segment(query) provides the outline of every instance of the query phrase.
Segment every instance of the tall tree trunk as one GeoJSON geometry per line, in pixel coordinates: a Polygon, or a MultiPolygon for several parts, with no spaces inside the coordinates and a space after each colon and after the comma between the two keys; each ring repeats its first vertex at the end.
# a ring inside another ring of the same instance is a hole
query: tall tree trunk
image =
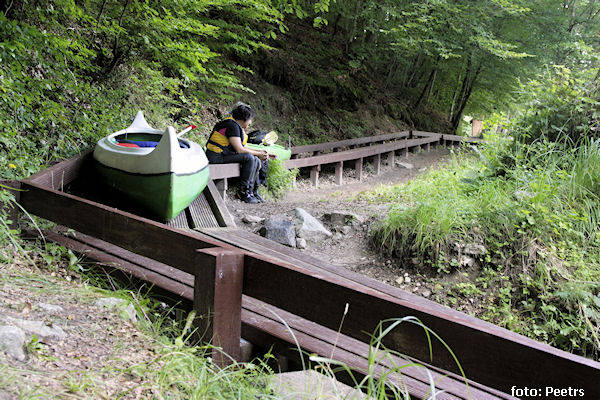
{"type": "Polygon", "coordinates": [[[429,89],[426,96],[425,101],[425,105],[429,104],[435,83],[437,75],[438,70],[436,67],[435,72],[430,85],[429,84],[429,89]]]}
{"type": "Polygon", "coordinates": [[[460,72],[458,78],[456,82],[456,86],[455,88],[451,106],[450,111],[448,115],[448,121],[450,122],[452,119],[453,114],[459,92],[459,87],[462,77],[464,67],[462,68],[460,72]]]}
{"type": "Polygon", "coordinates": [[[476,81],[481,70],[481,64],[479,64],[475,71],[471,74],[472,66],[472,62],[470,57],[469,57],[465,74],[462,84],[459,97],[458,106],[456,110],[452,116],[450,122],[452,131],[455,132],[459,126],[462,114],[467,104],[471,94],[476,81]]]}
{"type": "Polygon", "coordinates": [[[423,88],[418,98],[411,108],[416,109],[421,106],[421,105],[427,94],[431,89],[434,80],[437,73],[437,59],[435,64],[433,68],[430,73],[426,83],[423,88]]]}
{"type": "Polygon", "coordinates": [[[422,74],[422,68],[421,68],[424,63],[425,57],[420,53],[413,61],[412,65],[410,69],[411,71],[410,75],[406,74],[405,79],[403,85],[405,87],[414,87],[413,82],[418,81],[422,74]],[[418,79],[415,79],[419,71],[420,73],[418,79]]]}

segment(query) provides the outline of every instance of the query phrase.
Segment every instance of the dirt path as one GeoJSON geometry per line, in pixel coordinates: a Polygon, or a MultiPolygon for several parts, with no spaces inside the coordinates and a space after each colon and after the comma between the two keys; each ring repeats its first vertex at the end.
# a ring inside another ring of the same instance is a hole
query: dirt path
{"type": "Polygon", "coordinates": [[[381,185],[391,185],[405,183],[430,169],[446,164],[451,157],[449,149],[439,148],[426,152],[412,153],[405,157],[396,157],[396,166],[382,165],[381,175],[374,175],[369,167],[363,169],[364,178],[360,181],[354,177],[353,169],[345,169],[343,186],[335,185],[333,172],[321,171],[318,188],[314,188],[308,179],[300,177],[297,181],[295,190],[286,194],[283,199],[254,205],[243,203],[231,196],[227,203],[238,227],[257,233],[262,224],[251,224],[243,222],[243,217],[248,215],[264,218],[276,215],[294,216],[294,208],[301,207],[323,222],[323,215],[335,211],[346,211],[361,217],[361,223],[353,225],[351,230],[337,232],[335,227],[325,225],[334,235],[330,238],[318,243],[309,243],[307,248],[301,251],[387,283],[429,296],[434,289],[434,284],[423,277],[416,276],[411,265],[400,265],[397,260],[388,260],[373,251],[369,246],[369,229],[372,223],[386,215],[390,204],[375,204],[358,198],[358,194],[375,189],[381,185]],[[409,164],[412,168],[398,165],[399,162],[409,164]]]}

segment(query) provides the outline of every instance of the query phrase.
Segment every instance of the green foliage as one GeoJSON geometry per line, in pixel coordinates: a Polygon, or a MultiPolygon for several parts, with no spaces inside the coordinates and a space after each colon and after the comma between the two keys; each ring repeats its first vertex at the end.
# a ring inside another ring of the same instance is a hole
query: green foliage
{"type": "Polygon", "coordinates": [[[599,137],[597,129],[599,125],[600,113],[600,102],[598,98],[600,90],[594,77],[598,69],[588,70],[583,73],[573,71],[563,66],[554,65],[536,79],[530,81],[521,88],[523,95],[523,104],[520,108],[521,112],[516,118],[518,122],[514,127],[514,135],[518,140],[527,143],[542,139],[554,142],[561,141],[568,141],[578,144],[587,137],[592,136],[599,137]]]}
{"type": "Polygon", "coordinates": [[[455,285],[453,291],[460,295],[477,297],[487,304],[482,317],[524,334],[566,350],[594,357],[600,355],[600,343],[597,332],[600,325],[600,284],[600,229],[598,224],[600,193],[600,142],[588,140],[574,148],[557,142],[540,141],[518,146],[511,140],[491,140],[478,151],[479,159],[459,158],[448,168],[429,173],[425,178],[370,194],[370,200],[394,203],[389,214],[373,231],[373,242],[380,250],[403,258],[416,257],[439,271],[451,271],[461,267],[457,261],[465,244],[478,243],[484,246],[485,253],[474,257],[482,270],[475,282],[465,282],[455,285]],[[490,293],[493,300],[487,303],[490,293]]]}
{"type": "Polygon", "coordinates": [[[20,178],[30,175],[53,159],[67,157],[94,145],[99,138],[128,124],[138,110],[143,110],[148,120],[160,127],[179,119],[182,125],[197,121],[202,104],[209,98],[227,100],[244,88],[236,75],[247,69],[224,59],[223,54],[241,56],[267,47],[264,34],[281,24],[283,15],[263,1],[184,2],[134,2],[116,3],[94,0],[77,3],[70,0],[60,0],[41,6],[27,0],[9,8],[9,14],[0,13],[0,133],[0,170],[4,178],[20,178]]]}
{"type": "Polygon", "coordinates": [[[294,169],[288,170],[284,165],[284,161],[275,159],[269,161],[269,165],[267,175],[267,189],[270,195],[271,195],[275,198],[280,198],[288,191],[292,189],[298,170],[294,169]]]}

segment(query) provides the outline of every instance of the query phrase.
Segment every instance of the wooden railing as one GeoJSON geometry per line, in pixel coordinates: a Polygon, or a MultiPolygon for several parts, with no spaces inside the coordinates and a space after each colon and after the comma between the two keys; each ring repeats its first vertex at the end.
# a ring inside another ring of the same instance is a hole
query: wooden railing
{"type": "MultiPolygon", "coordinates": [[[[54,222],[69,229],[46,233],[46,237],[105,263],[113,265],[193,302],[198,317],[196,325],[206,340],[220,345],[222,351],[215,350],[214,359],[223,364],[239,355],[240,334],[259,344],[282,343],[282,351],[296,345],[326,357],[336,354],[350,366],[365,373],[365,346],[381,320],[412,316],[440,335],[456,356],[471,383],[468,387],[460,376],[460,371],[452,355],[437,341],[432,342],[433,360],[429,356],[429,346],[423,328],[407,323],[393,330],[383,341],[388,349],[406,355],[407,362],[413,359],[431,365],[438,387],[448,392],[437,398],[458,399],[510,398],[511,388],[535,387],[576,388],[584,390],[585,398],[600,399],[600,386],[596,383],[600,372],[600,363],[564,352],[425,299],[276,244],[247,232],[226,228],[190,232],[177,229],[62,191],[72,180],[82,176],[82,161],[74,158],[35,175],[32,179],[9,183],[18,191],[20,206],[29,213],[54,222]],[[331,341],[332,334],[339,335],[339,340],[331,341]],[[342,326],[339,321],[347,310],[342,326]]],[[[429,390],[429,383],[423,370],[405,369],[403,380],[412,395],[421,396],[429,390]]],[[[380,365],[380,374],[385,373],[387,366],[380,365]]]]}
{"type": "MultiPolygon", "coordinates": [[[[482,139],[419,131],[403,131],[396,133],[358,138],[339,141],[291,147],[291,159],[285,162],[285,167],[289,169],[296,168],[310,168],[310,178],[313,186],[317,187],[319,182],[319,175],[323,165],[333,164],[335,173],[335,184],[343,185],[343,168],[349,164],[355,169],[357,178],[361,180],[363,176],[363,168],[364,160],[368,158],[372,161],[374,173],[380,174],[383,155],[388,165],[394,165],[396,155],[407,155],[413,149],[424,147],[429,151],[431,145],[441,145],[445,146],[463,143],[479,143],[482,139]]],[[[239,164],[210,164],[211,177],[219,191],[224,198],[228,185],[228,178],[239,178],[240,170],[239,164]]]]}

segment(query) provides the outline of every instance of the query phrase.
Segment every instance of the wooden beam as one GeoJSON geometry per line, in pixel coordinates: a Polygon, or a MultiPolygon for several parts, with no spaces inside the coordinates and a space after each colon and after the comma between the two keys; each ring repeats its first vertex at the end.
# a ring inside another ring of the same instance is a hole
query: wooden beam
{"type": "Polygon", "coordinates": [[[342,161],[354,160],[360,158],[369,157],[395,150],[403,148],[412,147],[423,145],[429,142],[433,142],[437,140],[436,138],[422,138],[418,139],[411,139],[403,141],[398,141],[391,143],[381,145],[377,145],[332,153],[312,157],[300,158],[286,161],[285,165],[287,169],[305,167],[317,165],[331,164],[342,161]]]}
{"type": "Polygon", "coordinates": [[[240,177],[240,163],[227,163],[225,164],[209,164],[210,174],[211,179],[214,180],[226,178],[231,177],[240,177]]]}
{"type": "Polygon", "coordinates": [[[338,185],[342,185],[343,183],[343,161],[341,161],[335,164],[335,183],[338,185]]]}
{"type": "Polygon", "coordinates": [[[360,182],[361,180],[362,182],[362,176],[363,162],[363,158],[358,158],[360,159],[355,160],[355,166],[356,176],[360,182]]]}
{"type": "Polygon", "coordinates": [[[376,154],[374,157],[374,162],[373,160],[374,167],[374,171],[376,175],[379,175],[381,172],[381,154],[376,154]]]}
{"type": "Polygon", "coordinates": [[[213,352],[213,362],[222,367],[229,365],[240,359],[241,317],[242,292],[244,261],[244,254],[237,250],[221,248],[210,248],[199,251],[204,256],[198,259],[199,264],[195,274],[194,289],[194,309],[196,313],[195,326],[199,335],[203,337],[206,342],[210,341],[214,347],[213,352]]]}
{"type": "MultiPolygon", "coordinates": [[[[555,387],[574,387],[582,389],[589,398],[600,398],[600,386],[596,385],[600,371],[600,363],[567,353],[466,315],[459,316],[454,313],[440,312],[436,307],[430,308],[423,302],[416,304],[350,283],[342,279],[326,278],[317,272],[281,263],[273,263],[259,255],[245,259],[244,294],[268,303],[332,329],[338,329],[343,310],[348,307],[340,333],[364,341],[369,340],[368,333],[374,332],[380,321],[386,320],[391,321],[410,316],[416,318],[442,338],[456,356],[467,377],[485,385],[510,393],[511,387],[545,387],[550,383],[555,387]]],[[[433,360],[429,359],[429,343],[423,327],[406,322],[393,330],[381,341],[387,348],[417,359],[426,360],[437,367],[460,374],[460,370],[449,351],[436,340],[431,341],[433,360]]]]}
{"type": "Polygon", "coordinates": [[[296,155],[302,153],[311,153],[315,151],[323,151],[330,150],[335,148],[348,147],[352,148],[362,144],[367,144],[376,141],[391,140],[395,140],[407,137],[409,135],[408,130],[396,133],[359,138],[343,140],[341,141],[321,143],[301,146],[296,146],[291,148],[292,158],[296,155]]]}
{"type": "Polygon", "coordinates": [[[230,213],[224,201],[226,196],[227,184],[227,177],[219,181],[222,182],[222,186],[223,194],[219,193],[218,187],[210,179],[207,185],[203,192],[210,206],[212,211],[220,226],[225,227],[234,227],[236,226],[234,218],[230,213]]]}
{"type": "Polygon", "coordinates": [[[8,180],[0,179],[0,190],[7,191],[13,195],[15,201],[10,203],[0,203],[6,213],[7,218],[9,222],[8,225],[9,229],[13,230],[17,230],[19,227],[18,220],[19,222],[20,211],[18,207],[20,196],[21,181],[8,180]]]}
{"type": "Polygon", "coordinates": [[[320,168],[321,170],[320,165],[316,165],[312,167],[310,173],[310,179],[312,184],[316,189],[318,186],[319,176],[320,168]]]}
{"type": "Polygon", "coordinates": [[[24,209],[33,214],[118,246],[133,252],[173,266],[192,274],[196,270],[194,251],[200,248],[219,246],[221,243],[198,233],[190,233],[177,229],[169,227],[164,224],[128,213],[92,201],[27,182],[22,182],[22,189],[20,201],[24,209]]]}
{"type": "Polygon", "coordinates": [[[44,169],[26,179],[25,181],[54,189],[59,189],[61,190],[81,175],[93,160],[93,149],[89,149],[81,153],[66,160],[44,169]]]}

